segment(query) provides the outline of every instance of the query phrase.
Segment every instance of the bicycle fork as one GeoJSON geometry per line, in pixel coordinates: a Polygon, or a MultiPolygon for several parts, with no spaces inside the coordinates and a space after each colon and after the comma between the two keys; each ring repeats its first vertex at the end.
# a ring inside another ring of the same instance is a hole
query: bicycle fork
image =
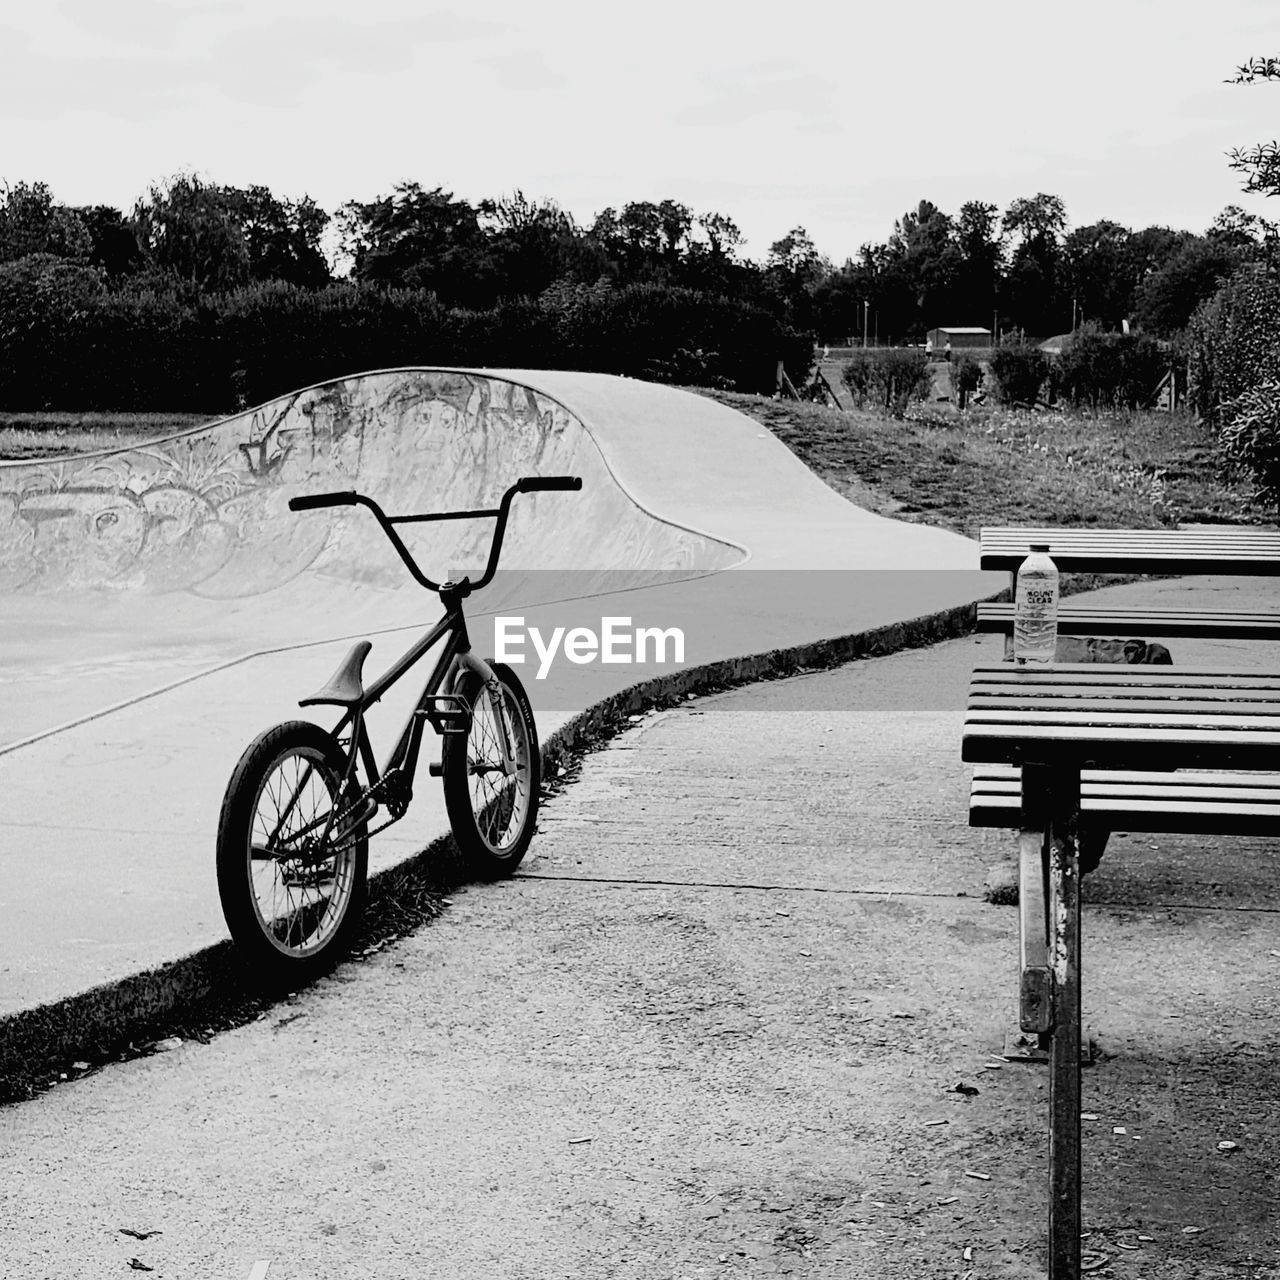
{"type": "Polygon", "coordinates": [[[515,773],[517,767],[512,746],[509,721],[505,712],[502,685],[492,668],[482,659],[467,651],[458,655],[458,664],[472,671],[482,679],[484,694],[488,697],[498,740],[502,763],[503,776],[510,776],[515,773]]]}

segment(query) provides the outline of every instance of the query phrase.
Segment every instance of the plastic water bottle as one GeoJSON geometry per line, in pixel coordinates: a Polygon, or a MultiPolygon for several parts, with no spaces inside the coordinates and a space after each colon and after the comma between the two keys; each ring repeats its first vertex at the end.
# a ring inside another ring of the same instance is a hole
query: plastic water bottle
{"type": "Polygon", "coordinates": [[[1053,661],[1056,649],[1059,590],[1059,571],[1050,557],[1048,544],[1039,543],[1030,545],[1030,554],[1021,564],[1017,576],[1015,597],[1014,656],[1018,663],[1053,661]]]}

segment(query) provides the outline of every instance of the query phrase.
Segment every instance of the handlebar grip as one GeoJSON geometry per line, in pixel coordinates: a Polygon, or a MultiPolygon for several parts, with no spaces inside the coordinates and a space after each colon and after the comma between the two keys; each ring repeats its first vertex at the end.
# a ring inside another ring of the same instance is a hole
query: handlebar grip
{"type": "Polygon", "coordinates": [[[301,511],[319,508],[343,505],[354,505],[357,495],[355,491],[341,491],[294,497],[289,500],[288,505],[291,511],[301,511]]]}
{"type": "Polygon", "coordinates": [[[518,482],[521,492],[548,491],[576,491],[582,489],[582,478],[575,476],[558,476],[554,477],[527,477],[518,482]]]}

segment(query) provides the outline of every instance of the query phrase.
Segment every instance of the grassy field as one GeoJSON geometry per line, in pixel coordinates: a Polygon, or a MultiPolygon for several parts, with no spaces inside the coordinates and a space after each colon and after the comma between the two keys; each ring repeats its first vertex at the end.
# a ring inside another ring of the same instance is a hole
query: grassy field
{"type": "Polygon", "coordinates": [[[31,459],[131,446],[201,425],[214,419],[216,414],[110,413],[0,413],[0,459],[31,459]]]}
{"type": "Polygon", "coordinates": [[[1277,514],[1254,503],[1249,481],[1231,474],[1211,432],[1188,416],[1151,413],[1096,418],[980,407],[961,415],[950,405],[922,405],[900,422],[876,414],[718,391],[703,392],[765,424],[830,486],[862,507],[901,519],[943,526],[972,537],[984,523],[1153,527],[1183,523],[1274,523],[1277,514]]]}

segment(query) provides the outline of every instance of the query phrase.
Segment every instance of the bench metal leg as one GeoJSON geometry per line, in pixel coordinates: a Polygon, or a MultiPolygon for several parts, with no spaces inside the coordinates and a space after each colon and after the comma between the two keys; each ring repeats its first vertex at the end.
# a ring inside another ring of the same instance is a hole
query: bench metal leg
{"type": "Polygon", "coordinates": [[[1019,1026],[1022,1032],[1043,1036],[1052,1028],[1052,972],[1050,964],[1043,829],[1022,830],[1019,835],[1020,866],[1019,871],[1020,945],[1019,1026]]]}
{"type": "Polygon", "coordinates": [[[1079,1277],[1081,1218],[1081,1081],[1080,1062],[1081,1016],[1079,857],[1073,829],[1051,825],[1047,851],[1048,858],[1053,1008],[1053,1025],[1050,1052],[1050,1250],[1050,1280],[1075,1280],[1079,1277]]]}
{"type": "Polygon", "coordinates": [[[1023,962],[1042,958],[1047,962],[1047,975],[1037,966],[1023,969],[1021,1018],[1037,1023],[1023,1030],[1047,1030],[1049,1038],[1050,1100],[1049,1168],[1049,1280],[1078,1280],[1080,1274],[1081,1092],[1080,1057],[1081,1034],[1079,808],[1079,771],[1028,763],[1023,768],[1022,882],[1039,900],[1032,907],[1022,906],[1023,962]],[[1044,948],[1038,946],[1036,922],[1042,921],[1044,948]]]}

